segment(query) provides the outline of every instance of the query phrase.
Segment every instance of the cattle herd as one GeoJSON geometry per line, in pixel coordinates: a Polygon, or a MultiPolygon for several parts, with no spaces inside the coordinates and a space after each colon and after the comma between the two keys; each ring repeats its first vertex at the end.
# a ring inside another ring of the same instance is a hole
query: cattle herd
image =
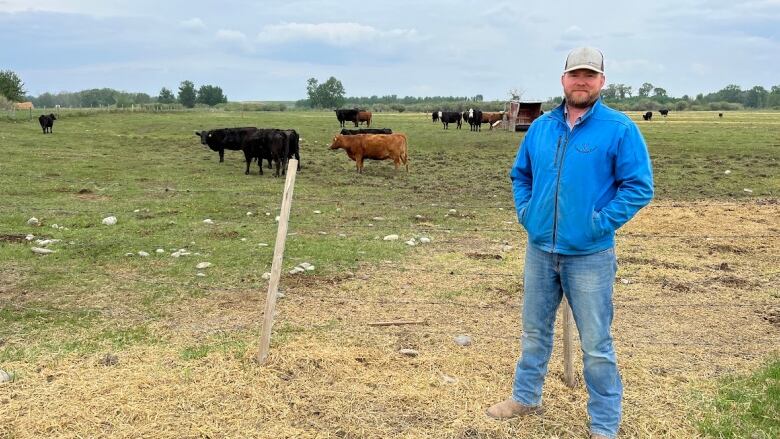
{"type": "Polygon", "coordinates": [[[257,159],[260,175],[263,174],[262,160],[267,160],[269,169],[273,169],[274,162],[275,168],[274,176],[278,177],[285,174],[289,158],[295,158],[298,162],[298,170],[300,169],[299,136],[295,130],[289,129],[262,129],[254,127],[241,127],[239,128],[224,128],[205,131],[195,132],[200,138],[202,144],[219,153],[220,162],[224,162],[224,150],[243,150],[246,162],[246,169],[245,174],[249,174],[251,163],[257,159]]]}
{"type": "Polygon", "coordinates": [[[432,114],[432,122],[442,121],[443,129],[448,129],[449,123],[455,123],[457,130],[461,128],[464,122],[469,124],[471,131],[481,131],[481,125],[487,123],[491,130],[496,122],[502,120],[504,116],[504,112],[484,112],[478,109],[473,108],[461,113],[452,111],[434,111],[432,114]]]}

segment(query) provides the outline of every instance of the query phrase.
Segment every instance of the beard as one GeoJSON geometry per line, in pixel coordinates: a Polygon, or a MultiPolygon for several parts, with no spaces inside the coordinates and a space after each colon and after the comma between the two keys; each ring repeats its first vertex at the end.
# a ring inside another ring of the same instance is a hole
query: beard
{"type": "Polygon", "coordinates": [[[600,94],[600,90],[592,93],[586,92],[587,94],[583,96],[582,93],[578,93],[574,91],[570,92],[565,92],[566,104],[574,108],[583,109],[590,107],[598,99],[600,94]]]}

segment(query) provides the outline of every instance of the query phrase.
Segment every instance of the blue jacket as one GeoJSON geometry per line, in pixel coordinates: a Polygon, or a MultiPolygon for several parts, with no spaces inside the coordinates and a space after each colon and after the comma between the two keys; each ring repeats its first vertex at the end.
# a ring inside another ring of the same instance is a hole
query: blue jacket
{"type": "Polygon", "coordinates": [[[518,220],[528,232],[529,244],[547,252],[574,255],[591,254],[613,247],[615,231],[629,220],[653,198],[653,174],[646,144],[636,125],[625,115],[602,104],[599,98],[571,131],[565,121],[563,104],[538,118],[532,123],[520,147],[510,174],[518,220]]]}

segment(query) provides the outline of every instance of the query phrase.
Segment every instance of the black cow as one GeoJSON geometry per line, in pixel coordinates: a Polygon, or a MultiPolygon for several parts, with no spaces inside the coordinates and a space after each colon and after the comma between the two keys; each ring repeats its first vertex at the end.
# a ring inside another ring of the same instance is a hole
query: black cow
{"type": "Polygon", "coordinates": [[[483,112],[478,109],[470,109],[466,112],[464,112],[464,119],[467,120],[470,126],[470,131],[481,131],[481,127],[483,112]]]}
{"type": "Polygon", "coordinates": [[[660,109],[659,112],[662,116],[666,117],[668,115],[669,111],[668,109],[660,109]]]}
{"type": "Polygon", "coordinates": [[[432,113],[432,122],[434,123],[438,121],[439,117],[439,111],[435,111],[433,112],[432,113]]]}
{"type": "Polygon", "coordinates": [[[649,111],[642,115],[643,120],[644,120],[648,121],[652,119],[653,112],[649,111]]]}
{"type": "Polygon", "coordinates": [[[345,123],[350,121],[354,122],[354,126],[358,128],[358,117],[359,109],[356,108],[352,109],[338,109],[334,110],[341,127],[345,127],[345,123]]]}
{"type": "MultiPolygon", "coordinates": [[[[297,132],[293,129],[289,129],[287,130],[281,130],[286,134],[287,138],[287,144],[288,153],[287,158],[295,158],[298,162],[297,166],[297,170],[300,171],[301,167],[300,157],[299,152],[299,143],[300,137],[297,132]]],[[[285,169],[286,172],[286,166],[285,169]]]]}
{"type": "Polygon", "coordinates": [[[252,161],[257,160],[259,168],[259,174],[263,176],[262,161],[265,159],[269,161],[269,169],[273,160],[276,164],[276,170],[274,175],[278,177],[284,173],[289,155],[289,135],[287,131],[293,130],[263,129],[258,129],[246,135],[241,135],[237,132],[232,132],[233,141],[240,140],[241,148],[244,153],[246,162],[246,167],[245,174],[249,174],[250,168],[252,161]]]}
{"type": "Polygon", "coordinates": [[[719,113],[718,115],[720,119],[721,118],[723,117],[723,113],[719,113]]]}
{"type": "Polygon", "coordinates": [[[41,115],[38,119],[44,134],[48,133],[52,133],[53,124],[57,117],[53,113],[48,115],[41,115]]]}
{"type": "Polygon", "coordinates": [[[195,132],[195,135],[199,136],[202,144],[219,153],[220,163],[224,161],[224,150],[241,150],[243,137],[258,130],[256,127],[242,127],[238,128],[228,128],[216,129],[207,131],[195,132]]]}
{"type": "Polygon", "coordinates": [[[345,128],[341,130],[340,134],[345,135],[373,134],[392,134],[392,130],[387,128],[379,129],[364,129],[350,130],[345,128]]]}
{"type": "Polygon", "coordinates": [[[439,118],[443,125],[443,129],[448,129],[448,123],[457,123],[457,129],[461,129],[462,123],[462,117],[461,113],[457,112],[448,111],[439,112],[439,118]]]}

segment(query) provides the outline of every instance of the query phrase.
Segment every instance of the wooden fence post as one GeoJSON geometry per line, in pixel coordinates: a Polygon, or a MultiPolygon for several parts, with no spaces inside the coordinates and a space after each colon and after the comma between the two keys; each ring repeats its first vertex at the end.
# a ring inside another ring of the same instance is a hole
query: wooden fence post
{"type": "Polygon", "coordinates": [[[261,336],[259,352],[257,358],[258,363],[262,365],[267,360],[273,322],[277,292],[280,279],[287,231],[298,161],[292,158],[288,163],[287,172],[276,239],[272,263],[271,276],[269,282],[264,312],[264,319],[261,336]]]}
{"type": "Polygon", "coordinates": [[[572,329],[575,327],[571,309],[566,299],[564,299],[562,308],[563,320],[563,350],[564,372],[564,381],[567,386],[571,388],[576,387],[576,378],[572,362],[573,363],[572,329]]]}

